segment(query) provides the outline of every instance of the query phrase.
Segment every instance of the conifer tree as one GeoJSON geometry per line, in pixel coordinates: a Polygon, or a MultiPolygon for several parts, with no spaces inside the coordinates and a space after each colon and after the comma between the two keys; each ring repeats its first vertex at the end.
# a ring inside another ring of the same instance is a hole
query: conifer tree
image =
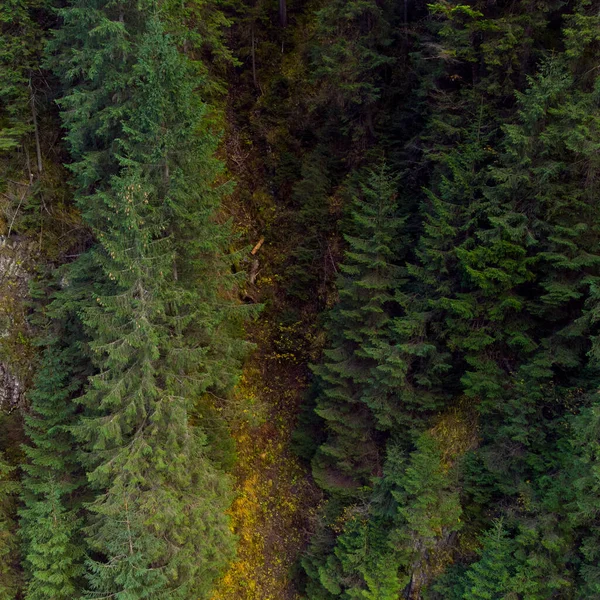
{"type": "Polygon", "coordinates": [[[226,91],[225,75],[228,67],[239,64],[225,38],[226,30],[232,26],[233,20],[225,14],[220,2],[207,2],[203,0],[195,0],[185,3],[175,0],[165,0],[161,5],[166,32],[172,35],[175,43],[191,61],[204,82],[203,87],[204,99],[211,102],[222,96],[226,91]]]}
{"type": "Polygon", "coordinates": [[[28,461],[23,467],[25,472],[22,496],[24,506],[20,511],[21,534],[24,541],[26,571],[29,580],[25,597],[29,600],[48,598],[67,599],[78,597],[82,590],[84,546],[81,531],[83,526],[82,509],[84,474],[79,463],[79,451],[70,429],[77,421],[77,405],[73,400],[81,391],[86,378],[87,361],[81,342],[80,324],[74,314],[57,314],[56,306],[62,302],[55,299],[54,321],[60,328],[47,344],[30,396],[31,404],[30,413],[25,418],[29,445],[24,448],[28,461]]]}
{"type": "Polygon", "coordinates": [[[497,598],[502,598],[509,592],[511,580],[514,576],[515,560],[512,556],[514,545],[504,528],[502,520],[498,520],[483,536],[483,546],[480,553],[480,559],[471,565],[466,574],[467,584],[464,599],[469,600],[497,598]]]}
{"type": "Polygon", "coordinates": [[[540,412],[547,403],[547,395],[559,377],[564,388],[575,385],[568,378],[579,377],[586,365],[587,340],[586,323],[579,308],[598,275],[598,222],[593,191],[582,182],[597,172],[598,164],[593,149],[597,142],[596,122],[598,111],[598,100],[591,81],[582,77],[576,83],[569,71],[577,71],[576,60],[567,53],[543,64],[527,92],[519,96],[519,122],[505,127],[507,136],[502,164],[491,170],[496,184],[485,193],[489,201],[486,211],[490,227],[478,234],[479,241],[460,252],[467,273],[479,284],[504,287],[502,304],[491,298],[488,313],[501,317],[494,327],[486,355],[503,356],[504,369],[497,359],[485,361],[497,370],[516,373],[511,392],[496,379],[496,391],[489,393],[490,371],[477,357],[470,360],[474,367],[462,381],[484,400],[482,411],[502,411],[503,424],[494,434],[495,444],[506,437],[529,448],[526,461],[543,471],[548,467],[540,457],[549,457],[548,446],[555,434],[538,425],[545,421],[540,412]]]}
{"type": "Polygon", "coordinates": [[[398,215],[395,182],[382,166],[378,171],[371,171],[359,197],[355,197],[352,213],[357,234],[345,236],[349,247],[345,261],[341,266],[338,287],[340,302],[332,311],[328,328],[330,335],[330,347],[325,351],[325,362],[313,369],[321,382],[323,390],[317,401],[316,412],[325,420],[329,438],[319,449],[313,461],[313,472],[320,485],[327,490],[351,493],[356,486],[367,484],[376,467],[378,451],[375,439],[375,419],[387,401],[379,391],[375,370],[378,365],[381,338],[385,336],[390,310],[394,303],[393,290],[398,283],[399,269],[393,263],[396,247],[399,243],[402,220],[398,215]]]}
{"type": "Polygon", "coordinates": [[[15,469],[5,461],[4,454],[0,452],[0,600],[17,600],[21,585],[18,559],[19,559],[17,538],[16,534],[15,501],[19,486],[12,473],[15,469]]]}
{"type": "MultiPolygon", "coordinates": [[[[579,324],[561,330],[559,312],[540,315],[533,300],[546,279],[544,261],[552,257],[544,247],[560,239],[542,232],[539,210],[549,205],[554,191],[547,188],[548,202],[532,200],[525,211],[522,204],[532,182],[543,181],[544,168],[519,178],[519,167],[508,157],[518,146],[505,124],[511,120],[510,107],[515,88],[527,85],[526,72],[534,65],[536,47],[546,32],[555,3],[524,3],[492,16],[484,2],[469,6],[431,5],[440,22],[431,21],[436,37],[422,47],[420,56],[440,60],[420,89],[420,93],[429,93],[428,120],[420,139],[430,188],[419,213],[420,238],[407,268],[407,282],[395,286],[394,307],[382,338],[366,352],[375,360],[371,387],[388,400],[382,404],[368,390],[360,393],[378,420],[377,426],[402,433],[401,442],[409,449],[417,431],[422,430],[434,412],[464,393],[488,416],[483,425],[485,447],[476,454],[485,464],[483,477],[496,494],[506,493],[516,505],[519,492],[528,488],[527,478],[557,466],[557,454],[551,447],[559,422],[533,427],[548,407],[557,371],[570,376],[583,364],[586,345],[579,324]],[[503,420],[502,437],[493,438],[503,420]],[[507,136],[507,147],[498,143],[502,136],[507,136]],[[514,37],[515,28],[521,32],[519,39],[514,37]]],[[[435,487],[435,456],[422,448],[420,468],[413,472],[412,497],[403,486],[397,501],[405,522],[394,528],[397,552],[390,564],[403,564],[412,580],[409,595],[418,595],[427,578],[427,558],[444,544],[447,534],[437,535],[440,524],[428,516],[428,506],[439,516],[448,514],[447,532],[456,531],[461,510],[455,490],[447,481],[435,487]]],[[[545,490],[536,488],[530,508],[540,523],[530,528],[525,509],[516,522],[517,544],[523,557],[515,570],[514,593],[542,597],[569,584],[560,572],[569,539],[553,540],[545,490]],[[536,551],[534,539],[545,549],[536,551]]],[[[329,594],[345,594],[343,583],[353,576],[343,572],[338,552],[345,537],[321,550],[322,569],[306,568],[312,580],[321,582],[310,591],[318,599],[326,588],[329,594]]],[[[582,291],[594,277],[593,235],[588,236],[580,261],[582,291]]],[[[555,145],[560,136],[557,128],[548,140],[541,134],[536,151],[523,150],[521,157],[542,164],[546,157],[542,147],[565,154],[555,145]]],[[[559,261],[547,272],[573,282],[573,276],[560,271],[567,263],[559,261]]],[[[568,220],[576,220],[586,213],[573,205],[568,220]]],[[[533,129],[521,139],[531,142],[540,132],[533,129]]],[[[571,297],[570,312],[584,296],[571,297]]],[[[545,116],[547,124],[558,114],[552,109],[545,116]]],[[[366,525],[356,539],[367,540],[366,525]]],[[[551,208],[544,218],[557,219],[551,208]]]]}
{"type": "MultiPolygon", "coordinates": [[[[560,516],[568,499],[569,484],[554,488],[549,474],[564,468],[557,439],[564,439],[565,415],[586,402],[585,387],[595,384],[597,375],[587,363],[589,314],[581,313],[585,298],[597,280],[597,222],[594,199],[587,184],[598,168],[592,149],[596,144],[597,97],[587,63],[589,37],[565,28],[567,51],[544,62],[524,93],[518,94],[519,112],[513,123],[504,126],[503,155],[489,171],[490,179],[480,189],[481,198],[473,224],[477,229],[457,249],[458,269],[466,275],[461,283],[472,308],[462,314],[463,325],[454,328],[454,347],[462,348],[469,366],[460,380],[467,394],[481,401],[480,409],[484,414],[484,447],[477,451],[496,480],[495,486],[516,509],[511,515],[516,533],[513,544],[515,555],[506,559],[513,569],[500,598],[509,593],[530,598],[548,598],[573,586],[573,534],[564,528],[560,516]],[[477,326],[466,327],[464,321],[475,319],[478,309],[485,318],[477,317],[477,326]]],[[[494,587],[495,575],[488,569],[489,580],[482,577],[470,593],[485,597],[487,585],[494,587]]],[[[584,30],[591,24],[582,14],[567,19],[569,25],[578,20],[584,30]]]]}
{"type": "Polygon", "coordinates": [[[319,600],[338,597],[368,600],[394,600],[404,593],[418,598],[430,576],[428,572],[438,555],[443,557],[445,548],[451,535],[461,529],[461,507],[454,472],[443,464],[438,441],[426,432],[417,439],[415,450],[407,457],[403,447],[406,442],[390,443],[382,477],[376,480],[370,500],[351,505],[329,524],[330,529],[339,531],[341,522],[343,529],[331,544],[328,554],[319,556],[319,547],[312,546],[303,563],[311,580],[307,588],[309,599],[319,600]]]}
{"type": "Polygon", "coordinates": [[[393,39],[392,18],[392,7],[387,3],[377,3],[370,0],[352,0],[348,2],[336,0],[326,4],[316,12],[316,42],[311,48],[312,75],[321,85],[321,102],[328,107],[343,132],[356,142],[374,134],[376,102],[382,95],[383,71],[394,62],[394,58],[388,54],[393,39]]]}
{"type": "Polygon", "coordinates": [[[396,528],[390,533],[390,542],[395,548],[399,561],[404,567],[409,580],[408,584],[409,594],[418,595],[430,577],[428,562],[435,561],[436,550],[443,548],[450,536],[461,529],[462,509],[452,470],[442,462],[441,450],[437,441],[428,433],[424,433],[417,439],[416,448],[410,455],[410,460],[405,471],[400,477],[392,472],[387,477],[397,478],[398,484],[392,494],[398,505],[398,516],[396,528]]]}
{"type": "Polygon", "coordinates": [[[0,47],[0,151],[14,150],[21,143],[23,136],[31,130],[33,93],[32,82],[33,71],[39,67],[38,62],[42,37],[40,28],[33,18],[33,12],[43,6],[45,0],[9,0],[0,6],[0,31],[2,35],[2,43],[0,47]]]}
{"type": "Polygon", "coordinates": [[[319,296],[323,297],[327,289],[326,263],[331,261],[327,235],[332,228],[332,219],[329,208],[329,196],[331,184],[328,172],[328,160],[324,149],[317,148],[303,159],[301,172],[302,178],[295,186],[292,197],[296,210],[296,220],[302,231],[302,237],[292,253],[290,266],[286,270],[285,276],[288,281],[286,288],[290,294],[307,302],[310,291],[316,289],[319,296]]]}
{"type": "MultiPolygon", "coordinates": [[[[309,451],[315,481],[326,493],[316,532],[302,561],[307,577],[304,593],[309,600],[498,599],[600,598],[599,431],[600,224],[597,197],[600,138],[600,16],[593,0],[448,3],[355,0],[289,4],[257,0],[229,5],[203,0],[68,0],[56,4],[60,27],[52,40],[48,62],[60,79],[62,116],[71,155],[75,198],[87,229],[84,253],[59,272],[61,289],[52,295],[39,369],[23,415],[28,440],[23,466],[0,456],[0,599],[87,598],[150,599],[209,598],[211,583],[234,552],[225,511],[230,497],[229,480],[211,460],[203,425],[188,418],[202,394],[225,392],[235,383],[244,346],[237,339],[244,310],[231,301],[236,285],[227,251],[233,242],[220,208],[222,171],[216,156],[215,115],[199,100],[220,97],[227,64],[235,98],[225,117],[234,143],[238,135],[251,154],[234,147],[236,168],[248,172],[248,194],[260,224],[285,222],[278,235],[285,239],[285,295],[277,298],[306,323],[321,305],[331,306],[332,274],[338,270],[339,302],[327,311],[327,344],[321,364],[314,366],[314,417],[322,426],[309,451]],[[457,464],[449,460],[430,426],[440,412],[465,404],[473,418],[469,449],[457,464]],[[256,201],[265,193],[274,198],[273,217],[264,218],[256,201]],[[224,31],[233,22],[233,44],[247,65],[234,58],[224,31]],[[338,230],[348,250],[341,265],[336,265],[338,230]],[[393,168],[363,171],[385,154],[393,168]],[[19,514],[23,544],[20,558],[15,514],[19,514]]],[[[44,157],[36,140],[38,56],[48,13],[46,0],[6,0],[0,8],[0,192],[11,201],[25,165],[27,180],[44,157]]],[[[54,215],[40,192],[40,214],[54,215]]]]}
{"type": "Polygon", "coordinates": [[[228,229],[214,217],[223,191],[213,186],[220,165],[213,157],[216,139],[201,125],[205,108],[196,99],[196,81],[189,66],[163,28],[159,10],[152,2],[136,4],[81,0],[61,11],[65,24],[54,41],[57,71],[72,88],[62,102],[74,164],[77,202],[98,241],[90,256],[102,273],[102,292],[88,291],[94,305],[81,311],[97,371],[80,401],[84,412],[74,430],[86,453],[83,460],[95,499],[88,504],[89,518],[86,526],[88,597],[173,598],[206,597],[214,578],[232,555],[232,538],[224,513],[229,497],[227,478],[213,466],[203,450],[205,435],[188,421],[194,399],[208,389],[225,390],[235,381],[243,346],[232,335],[238,310],[222,297],[231,280],[223,250],[229,239],[228,229]]]}

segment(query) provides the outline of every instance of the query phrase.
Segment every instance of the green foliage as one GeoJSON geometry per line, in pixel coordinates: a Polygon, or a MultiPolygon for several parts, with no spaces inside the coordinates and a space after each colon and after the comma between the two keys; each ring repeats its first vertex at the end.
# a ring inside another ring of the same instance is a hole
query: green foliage
{"type": "Polygon", "coordinates": [[[4,454],[0,452],[0,600],[16,600],[21,587],[19,567],[19,559],[17,539],[15,533],[16,529],[15,508],[15,498],[20,486],[15,480],[13,474],[14,468],[5,461],[4,454]]]}
{"type": "Polygon", "coordinates": [[[226,92],[224,77],[229,66],[238,64],[225,40],[226,31],[234,22],[224,14],[222,7],[224,3],[220,0],[213,1],[199,0],[183,3],[179,0],[167,0],[161,4],[161,8],[166,30],[174,36],[174,41],[192,62],[203,82],[203,93],[207,99],[214,99],[226,92]]]}
{"type": "MultiPolygon", "coordinates": [[[[428,116],[420,137],[427,183],[417,217],[408,217],[419,238],[413,251],[394,248],[389,260],[399,266],[407,259],[406,275],[389,288],[393,299],[381,343],[371,344],[358,337],[363,329],[354,323],[355,338],[379,364],[363,379],[360,346],[350,349],[353,391],[371,408],[366,417],[358,414],[357,401],[350,393],[339,394],[349,408],[335,419],[347,424],[357,421],[388,430],[400,448],[409,449],[417,439],[417,448],[396,489],[391,474],[383,472],[401,516],[390,539],[398,552],[388,565],[387,576],[405,568],[404,594],[413,598],[429,593],[441,598],[569,597],[579,576],[588,581],[574,593],[586,598],[594,594],[593,541],[584,542],[566,522],[568,502],[581,502],[578,514],[584,528],[586,500],[573,501],[568,476],[578,473],[579,489],[593,490],[584,458],[569,468],[569,416],[588,404],[597,381],[595,362],[598,233],[593,184],[597,175],[598,85],[589,60],[598,53],[595,16],[583,2],[564,21],[562,45],[546,40],[558,6],[550,2],[504,9],[492,14],[483,3],[453,6],[442,3],[432,5],[429,31],[438,46],[424,44],[414,56],[415,64],[423,65],[421,94],[427,94],[428,116]],[[481,438],[453,474],[462,477],[449,484],[418,432],[429,424],[436,410],[455,405],[464,398],[481,414],[481,438]],[[440,578],[444,569],[460,552],[462,520],[468,532],[486,530],[480,560],[440,578]],[[540,42],[557,49],[555,55],[536,64],[532,61],[540,42]],[[491,517],[501,517],[506,525],[489,529],[491,517]],[[424,60],[445,61],[427,70],[424,60]],[[388,398],[388,409],[374,398],[388,398]]],[[[306,562],[307,574],[335,597],[344,595],[344,586],[379,550],[358,556],[378,518],[370,503],[369,516],[320,549],[321,571],[306,562]],[[351,576],[339,554],[342,548],[357,559],[351,576]]],[[[347,450],[329,453],[333,464],[348,468],[347,450]]],[[[319,452],[314,459],[317,482],[332,494],[335,490],[320,476],[319,452]]],[[[317,376],[331,369],[331,350],[327,350],[317,376]]],[[[334,414],[317,406],[329,427],[334,414]]],[[[319,586],[311,585],[309,597],[320,598],[319,586]]],[[[362,501],[374,503],[378,486],[362,501]]],[[[343,294],[333,314],[343,314],[343,294]]]]}
{"type": "Polygon", "coordinates": [[[427,568],[439,570],[446,560],[444,551],[450,537],[461,528],[461,510],[454,473],[443,466],[438,442],[428,434],[423,434],[417,441],[415,450],[407,457],[399,445],[389,444],[387,459],[383,469],[383,477],[376,479],[371,502],[351,505],[326,517],[321,526],[330,532],[330,539],[324,548],[313,542],[303,564],[312,580],[308,588],[310,598],[329,598],[324,589],[333,597],[372,600],[395,600],[408,584],[418,590],[427,568]],[[328,550],[329,556],[322,556],[323,550],[328,550]]]}
{"type": "Polygon", "coordinates": [[[497,521],[490,530],[486,531],[483,537],[479,561],[472,564],[466,574],[466,589],[463,598],[466,600],[504,598],[511,588],[511,582],[515,575],[515,560],[512,553],[514,549],[514,543],[509,537],[501,521],[497,521]]]}
{"type": "Polygon", "coordinates": [[[349,246],[344,263],[340,265],[338,288],[341,301],[331,313],[328,327],[330,346],[324,352],[325,362],[313,369],[321,382],[322,392],[317,401],[316,412],[326,423],[328,437],[313,459],[313,474],[320,484],[327,489],[351,494],[368,483],[374,472],[378,452],[375,433],[375,419],[381,415],[382,422],[386,419],[385,411],[389,402],[387,389],[383,394],[374,386],[377,368],[382,361],[380,357],[386,334],[390,308],[394,301],[393,290],[398,281],[399,269],[391,262],[402,223],[397,213],[395,182],[382,166],[378,171],[371,171],[360,195],[354,198],[352,213],[356,234],[345,237],[349,246]]]}
{"type": "MultiPolygon", "coordinates": [[[[444,468],[438,444],[426,433],[416,441],[416,450],[412,453],[410,462],[400,482],[400,490],[391,493],[398,504],[398,512],[404,524],[401,532],[396,537],[396,543],[405,550],[410,549],[410,543],[416,545],[412,549],[418,559],[420,553],[434,550],[437,542],[451,532],[459,530],[461,526],[460,522],[461,508],[456,488],[452,483],[452,473],[444,468]]],[[[387,476],[394,478],[393,474],[387,476]]]]}
{"type": "MultiPolygon", "coordinates": [[[[232,496],[221,462],[232,463],[228,424],[218,403],[237,382],[246,345],[239,340],[244,319],[255,311],[235,300],[243,253],[235,254],[227,213],[253,242],[259,238],[247,300],[268,280],[272,311],[294,323],[274,345],[278,354],[295,357],[292,388],[304,379],[302,360],[310,356],[314,376],[296,442],[325,498],[303,563],[305,596],[311,600],[492,599],[600,598],[598,493],[600,263],[597,185],[600,163],[600,18],[591,0],[451,3],[350,1],[278,2],[71,0],[7,0],[0,9],[0,147],[3,177],[0,188],[11,233],[56,234],[55,256],[77,259],[62,267],[34,320],[43,346],[24,419],[28,438],[23,465],[16,452],[0,463],[0,585],[0,598],[209,598],[213,582],[233,555],[234,539],[225,513],[232,496]],[[73,186],[83,228],[65,205],[50,101],[59,94],[73,186]],[[223,153],[242,184],[224,212],[221,199],[231,189],[216,153],[223,153]],[[18,494],[26,589],[21,590],[15,519],[18,494]],[[45,61],[58,83],[39,67],[45,32],[54,22],[58,18],[45,61]],[[228,135],[221,149],[213,127],[221,119],[228,135]],[[80,231],[71,251],[70,226],[80,231]]],[[[239,503],[237,516],[261,514],[256,495],[239,503]]]]}
{"type": "Polygon", "coordinates": [[[70,401],[83,382],[74,374],[77,357],[67,348],[59,349],[56,344],[48,351],[38,372],[35,388],[31,395],[33,413],[26,418],[26,432],[31,440],[26,452],[29,462],[24,466],[26,473],[23,484],[23,498],[25,506],[21,511],[21,532],[25,542],[25,557],[29,579],[26,598],[75,598],[81,589],[84,551],[80,531],[82,526],[81,503],[77,498],[83,475],[77,461],[76,445],[68,429],[75,421],[75,404],[70,401]]]}
{"type": "Polygon", "coordinates": [[[41,31],[32,14],[44,5],[44,0],[9,0],[0,6],[0,31],[3,39],[0,45],[0,113],[0,153],[12,150],[19,146],[24,135],[31,130],[31,114],[30,103],[33,92],[32,85],[35,70],[39,68],[38,63],[42,40],[41,31]]]}
{"type": "Polygon", "coordinates": [[[329,196],[331,185],[328,174],[328,161],[323,149],[318,148],[303,159],[300,179],[296,184],[293,191],[296,219],[303,232],[301,240],[293,252],[291,264],[286,271],[287,289],[288,293],[306,302],[312,289],[318,289],[321,296],[326,293],[325,284],[327,276],[327,261],[331,262],[331,247],[326,235],[332,226],[332,217],[329,206],[330,202],[329,196]]]}
{"type": "Polygon", "coordinates": [[[60,11],[65,23],[54,39],[52,65],[71,90],[61,101],[72,156],[77,202],[99,243],[72,267],[78,270],[82,259],[94,265],[100,276],[89,282],[85,302],[78,310],[88,335],[95,373],[79,401],[83,412],[72,430],[84,451],[82,459],[95,498],[86,505],[88,513],[86,528],[88,596],[107,595],[124,598],[207,597],[213,580],[232,555],[233,540],[224,513],[230,499],[228,479],[212,465],[204,449],[205,437],[200,428],[189,422],[195,399],[208,389],[225,391],[235,383],[244,345],[235,339],[237,323],[247,313],[222,297],[234,284],[223,249],[229,241],[229,230],[214,217],[224,190],[213,185],[220,167],[214,156],[216,140],[204,125],[205,108],[197,99],[191,66],[177,51],[158,14],[148,6],[83,1],[60,11]]]}
{"type": "Polygon", "coordinates": [[[598,486],[599,431],[598,408],[596,401],[594,405],[577,417],[574,424],[574,434],[571,447],[572,455],[571,460],[567,464],[571,470],[572,484],[574,491],[574,497],[569,509],[569,518],[572,525],[582,532],[579,549],[581,559],[579,574],[581,581],[579,597],[596,598],[600,592],[600,574],[598,568],[598,537],[600,533],[598,515],[597,499],[600,490],[598,486]]]}
{"type": "Polygon", "coordinates": [[[81,392],[90,372],[89,355],[86,349],[86,338],[75,312],[80,306],[82,289],[94,268],[88,264],[83,282],[71,268],[70,279],[54,289],[42,286],[32,290],[42,304],[38,307],[37,318],[46,329],[47,338],[40,341],[45,347],[30,394],[30,410],[25,419],[25,431],[29,441],[24,449],[27,460],[23,467],[24,472],[20,514],[21,536],[24,542],[25,568],[28,580],[25,598],[33,600],[45,598],[68,599],[80,596],[83,586],[85,545],[81,533],[83,525],[83,501],[86,497],[85,475],[80,462],[80,450],[71,429],[78,421],[78,407],[74,400],[81,392]],[[49,305],[45,305],[48,296],[53,299],[49,305]]]}
{"type": "Polygon", "coordinates": [[[362,121],[358,127],[373,128],[373,109],[382,92],[383,71],[395,61],[385,52],[392,43],[393,33],[390,24],[391,10],[387,3],[379,4],[370,0],[353,0],[349,2],[337,1],[329,2],[316,12],[315,43],[311,48],[312,77],[321,82],[321,94],[335,107],[342,110],[342,122],[347,127],[357,128],[357,122],[351,122],[358,117],[362,121]]]}

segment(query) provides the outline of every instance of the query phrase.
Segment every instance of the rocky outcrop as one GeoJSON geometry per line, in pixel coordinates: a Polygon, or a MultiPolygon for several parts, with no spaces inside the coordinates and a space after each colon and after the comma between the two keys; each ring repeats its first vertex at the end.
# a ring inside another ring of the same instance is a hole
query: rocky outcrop
{"type": "Polygon", "coordinates": [[[30,275],[35,249],[31,241],[19,236],[0,236],[0,410],[9,411],[23,404],[25,384],[31,371],[33,352],[30,342],[31,332],[26,318],[27,310],[26,301],[29,295],[29,287],[30,275]]]}
{"type": "Polygon", "coordinates": [[[9,412],[21,404],[23,393],[23,387],[19,378],[11,372],[6,364],[0,362],[0,410],[7,411],[9,412]]]}

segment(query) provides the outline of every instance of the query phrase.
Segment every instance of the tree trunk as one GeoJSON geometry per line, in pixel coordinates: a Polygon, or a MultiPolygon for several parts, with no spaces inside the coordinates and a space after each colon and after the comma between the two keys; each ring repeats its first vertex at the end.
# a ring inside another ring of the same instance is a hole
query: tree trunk
{"type": "Polygon", "coordinates": [[[256,71],[256,67],[255,44],[255,26],[252,22],[251,33],[251,49],[252,69],[253,81],[255,88],[258,88],[257,76],[256,71]]]}
{"type": "Polygon", "coordinates": [[[287,9],[286,0],[279,0],[279,12],[280,22],[281,26],[285,28],[287,25],[287,9]]]}
{"type": "Polygon", "coordinates": [[[35,141],[37,158],[37,164],[38,176],[42,174],[43,167],[39,133],[37,118],[37,113],[35,103],[35,97],[30,78],[29,86],[30,88],[30,99],[34,132],[35,141]]]}

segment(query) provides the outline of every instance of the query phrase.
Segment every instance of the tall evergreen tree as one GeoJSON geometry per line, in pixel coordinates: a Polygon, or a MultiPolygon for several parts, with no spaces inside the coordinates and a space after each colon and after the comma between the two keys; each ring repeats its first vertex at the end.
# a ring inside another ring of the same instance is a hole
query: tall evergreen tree
{"type": "Polygon", "coordinates": [[[338,533],[327,548],[311,547],[303,562],[310,580],[307,590],[309,599],[319,600],[339,597],[367,600],[395,600],[403,593],[408,597],[419,597],[431,576],[429,571],[443,569],[449,539],[461,528],[461,509],[454,470],[443,464],[440,444],[428,432],[417,438],[415,450],[407,457],[404,450],[405,442],[389,444],[382,477],[375,480],[372,497],[366,502],[359,502],[349,506],[328,525],[330,530],[338,533]]]}
{"type": "Polygon", "coordinates": [[[514,576],[515,559],[511,556],[515,546],[504,529],[502,521],[497,521],[491,529],[485,533],[479,561],[472,564],[466,574],[467,584],[464,599],[468,600],[502,598],[509,592],[511,580],[514,576]]]}
{"type": "MultiPolygon", "coordinates": [[[[314,370],[314,413],[322,425],[309,453],[315,481],[327,494],[304,564],[305,595],[312,600],[483,599],[600,598],[598,493],[600,236],[597,201],[600,136],[600,15],[592,0],[472,1],[466,4],[359,0],[290,4],[259,0],[227,5],[205,0],[69,0],[60,4],[48,63],[59,77],[76,201],[88,229],[84,253],[58,273],[60,284],[45,312],[44,348],[24,419],[29,442],[22,467],[0,456],[0,598],[165,598],[203,598],[234,550],[225,512],[230,495],[228,479],[211,460],[203,425],[188,417],[202,394],[226,391],[235,383],[244,346],[236,340],[246,310],[232,301],[235,279],[227,253],[232,237],[220,211],[222,169],[216,159],[215,113],[198,100],[221,97],[226,70],[235,90],[226,112],[234,162],[248,184],[235,202],[255,212],[252,227],[280,250],[271,266],[282,266],[285,292],[273,297],[306,323],[325,304],[327,346],[314,370]],[[22,588],[16,518],[19,491],[26,587],[22,588]],[[468,411],[470,432],[451,430],[456,407],[468,411]],[[365,172],[385,154],[393,168],[365,172]],[[333,273],[338,270],[338,302],[331,309],[333,273]],[[341,265],[335,263],[344,240],[347,250],[341,265]]],[[[40,51],[49,13],[46,0],[6,0],[0,10],[0,193],[10,211],[39,197],[40,215],[54,216],[35,174],[51,166],[40,132],[40,51]]]]}
{"type": "Polygon", "coordinates": [[[337,0],[327,3],[316,12],[315,43],[310,47],[313,77],[320,82],[320,94],[319,103],[324,108],[330,110],[342,132],[360,146],[374,133],[377,100],[381,98],[385,71],[394,61],[389,49],[393,40],[393,30],[391,26],[393,11],[392,5],[386,2],[378,3],[371,0],[352,0],[348,2],[337,0]]]}
{"type": "Polygon", "coordinates": [[[34,12],[44,6],[44,0],[9,0],[0,7],[0,30],[2,34],[2,42],[0,49],[0,151],[14,150],[20,145],[25,134],[32,130],[32,108],[35,101],[32,80],[35,70],[39,68],[38,63],[42,40],[41,29],[35,21],[34,12]]]}
{"type": "Polygon", "coordinates": [[[340,302],[332,311],[329,324],[330,346],[324,353],[324,363],[313,368],[321,383],[322,391],[317,401],[316,411],[325,421],[328,432],[328,439],[319,449],[313,460],[313,473],[320,485],[329,490],[350,493],[357,487],[368,484],[370,476],[376,473],[379,452],[375,437],[376,418],[384,413],[383,407],[388,402],[377,389],[375,370],[379,363],[380,340],[385,336],[390,311],[394,304],[393,290],[398,283],[400,271],[393,263],[400,241],[402,221],[396,201],[396,183],[382,166],[378,171],[371,171],[359,197],[355,196],[352,213],[356,234],[345,236],[349,246],[345,262],[341,265],[338,287],[340,302]]]}
{"type": "MultiPolygon", "coordinates": [[[[572,585],[574,557],[571,534],[565,529],[562,504],[568,497],[549,474],[564,468],[562,452],[566,414],[589,401],[581,390],[597,381],[586,356],[595,327],[595,299],[587,300],[589,311],[583,310],[588,294],[595,291],[597,272],[597,236],[593,194],[596,166],[596,119],[595,72],[590,61],[598,49],[592,13],[584,2],[566,22],[563,53],[558,40],[548,42],[548,33],[556,24],[556,2],[520,3],[493,13],[485,3],[454,6],[443,4],[432,5],[431,44],[424,43],[414,60],[441,60],[418,91],[427,94],[428,121],[420,137],[429,190],[418,214],[420,238],[408,263],[406,282],[396,287],[394,309],[377,348],[372,390],[395,390],[388,409],[379,413],[369,391],[360,394],[386,429],[399,432],[406,448],[414,441],[414,429],[424,428],[435,411],[465,396],[483,414],[481,446],[463,464],[463,475],[478,481],[475,496],[467,494],[465,515],[476,527],[490,524],[481,515],[501,497],[508,508],[498,512],[510,515],[514,556],[508,593],[531,598],[557,597],[572,585]],[[537,76],[529,78],[544,43],[560,50],[552,60],[542,62],[537,76]]],[[[322,573],[308,565],[307,573],[331,594],[342,595],[344,575],[338,553],[347,540],[335,537],[321,548],[322,573]]],[[[438,541],[421,545],[411,559],[397,555],[391,563],[413,562],[410,597],[418,597],[427,581],[428,557],[438,541]]],[[[407,496],[397,500],[406,519],[418,518],[419,508],[407,496]]],[[[445,499],[444,487],[422,495],[434,506],[445,499]]],[[[403,538],[397,537],[399,552],[408,552],[415,537],[403,538]]],[[[352,534],[364,548],[368,524],[352,534]]],[[[452,515],[461,513],[458,498],[454,496],[452,515]]],[[[427,489],[425,482],[416,478],[414,490],[427,489]]],[[[427,539],[425,526],[419,533],[427,539]]]]}
{"type": "Polygon", "coordinates": [[[14,468],[7,463],[2,452],[0,455],[0,600],[17,600],[21,586],[20,571],[18,561],[19,557],[16,530],[16,524],[15,513],[16,505],[15,501],[19,486],[13,475],[14,468]]]}
{"type": "Polygon", "coordinates": [[[102,273],[101,293],[91,288],[88,293],[94,305],[81,311],[97,371],[80,401],[84,412],[73,431],[85,450],[84,463],[95,499],[88,504],[89,518],[86,529],[88,597],[143,598],[206,597],[213,579],[231,556],[233,541],[224,513],[229,497],[227,478],[213,466],[203,450],[205,435],[188,421],[194,399],[209,388],[226,389],[235,381],[243,344],[233,339],[237,309],[223,297],[232,282],[223,250],[229,240],[228,229],[215,216],[222,190],[213,186],[220,166],[214,155],[216,139],[201,123],[205,109],[197,99],[197,80],[161,24],[160,9],[151,2],[138,4],[78,0],[60,12],[65,24],[54,40],[55,68],[71,88],[61,103],[74,163],[76,199],[98,242],[89,255],[102,273]]]}
{"type": "Polygon", "coordinates": [[[332,262],[330,242],[327,237],[333,227],[333,219],[330,208],[331,183],[328,171],[328,160],[323,148],[317,148],[303,159],[301,171],[302,177],[295,186],[292,195],[295,219],[302,230],[302,236],[298,244],[294,249],[285,275],[288,282],[286,286],[288,293],[305,301],[309,299],[312,290],[316,290],[319,297],[324,298],[328,290],[327,265],[332,262]]]}
{"type": "Polygon", "coordinates": [[[21,535],[24,541],[25,562],[28,579],[26,598],[32,600],[45,598],[68,599],[79,597],[83,588],[84,560],[85,547],[81,533],[83,525],[83,501],[86,497],[85,486],[85,475],[80,463],[80,451],[71,430],[78,418],[78,405],[74,400],[81,392],[89,374],[90,365],[81,324],[73,309],[79,306],[77,282],[71,279],[65,289],[58,293],[50,307],[45,309],[44,319],[51,317],[51,332],[44,342],[46,347],[30,393],[30,411],[25,417],[25,431],[30,441],[24,450],[28,460],[24,465],[22,500],[24,505],[20,512],[21,535]]]}

